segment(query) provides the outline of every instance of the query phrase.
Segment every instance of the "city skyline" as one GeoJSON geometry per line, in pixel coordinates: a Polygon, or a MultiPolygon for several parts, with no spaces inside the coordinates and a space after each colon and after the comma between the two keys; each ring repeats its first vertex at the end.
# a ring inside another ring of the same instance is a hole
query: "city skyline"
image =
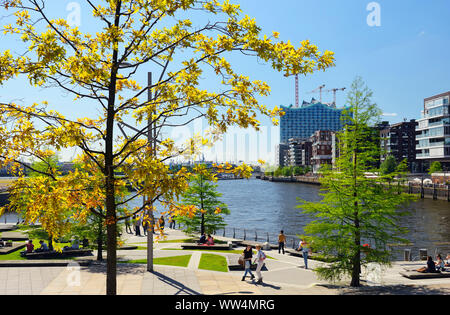
{"type": "MultiPolygon", "coordinates": [[[[285,0],[275,4],[270,1],[247,0],[241,3],[243,13],[255,18],[265,34],[270,34],[274,31],[280,32],[280,40],[290,40],[294,45],[307,38],[322,51],[329,50],[335,52],[336,66],[325,71],[299,78],[300,102],[314,98],[319,99],[319,93],[308,93],[324,83],[326,89],[348,87],[357,75],[361,76],[374,93],[373,99],[384,113],[382,119],[394,123],[419,118],[424,98],[450,91],[448,76],[450,68],[446,53],[450,47],[450,29],[445,13],[450,11],[450,2],[443,0],[435,0],[432,5],[419,1],[375,1],[361,0],[348,3],[328,0],[314,1],[285,0]]],[[[231,130],[228,138],[246,139],[256,137],[254,141],[270,149],[259,148],[259,156],[251,157],[254,152],[246,152],[239,143],[234,144],[218,142],[213,152],[205,151],[205,158],[211,160],[245,160],[254,161],[261,159],[274,162],[274,145],[279,143],[279,127],[274,127],[266,117],[260,117],[263,132],[257,136],[253,131],[231,130]]],[[[260,62],[231,58],[237,65],[242,73],[251,73],[252,78],[265,80],[271,87],[271,94],[260,101],[270,107],[295,104],[295,77],[285,77],[260,62]]],[[[45,96],[39,88],[27,88],[27,93],[23,93],[23,86],[29,83],[22,79],[12,80],[0,88],[0,96],[6,101],[19,101],[25,104],[46,100],[57,108],[61,100],[73,100],[59,91],[45,89],[45,96]]],[[[50,8],[54,15],[72,20],[79,24],[81,32],[87,30],[92,26],[86,7],[80,6],[77,17],[77,1],[61,1],[50,8]]],[[[90,113],[89,104],[78,103],[82,106],[66,106],[66,112],[74,114],[83,109],[90,113]]],[[[20,43],[12,41],[8,36],[4,42],[12,51],[20,52],[20,43]]],[[[345,106],[346,92],[337,92],[337,107],[345,106]]],[[[171,130],[167,136],[174,134],[181,140],[187,129],[181,131],[171,130]]],[[[323,93],[324,102],[332,102],[333,93],[323,93]]],[[[64,153],[63,160],[71,160],[73,153],[64,153]]],[[[144,72],[138,75],[140,82],[146,82],[144,72]]],[[[197,130],[193,124],[188,128],[193,134],[197,130]]],[[[208,128],[202,123],[202,131],[208,128]]]]}

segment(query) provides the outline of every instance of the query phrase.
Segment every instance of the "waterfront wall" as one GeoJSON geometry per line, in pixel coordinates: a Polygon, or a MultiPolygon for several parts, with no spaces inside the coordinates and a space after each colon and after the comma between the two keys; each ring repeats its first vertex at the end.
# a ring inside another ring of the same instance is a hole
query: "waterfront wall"
{"type": "MultiPolygon", "coordinates": [[[[441,200],[450,201],[450,185],[442,185],[436,184],[426,185],[422,183],[418,184],[414,184],[410,182],[406,184],[399,185],[399,190],[405,193],[419,195],[422,199],[424,198],[436,200],[441,200]]],[[[312,176],[299,176],[283,177],[279,177],[260,175],[255,178],[275,182],[290,182],[307,184],[320,185],[319,178],[312,176]]]]}

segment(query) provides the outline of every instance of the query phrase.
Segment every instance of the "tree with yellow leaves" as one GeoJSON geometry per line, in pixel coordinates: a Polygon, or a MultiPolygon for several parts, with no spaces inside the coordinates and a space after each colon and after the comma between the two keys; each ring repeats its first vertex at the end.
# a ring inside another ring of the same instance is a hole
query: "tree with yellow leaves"
{"type": "MultiPolygon", "coordinates": [[[[60,208],[72,210],[65,214],[69,219],[83,221],[89,212],[101,216],[107,226],[107,294],[116,294],[116,223],[134,214],[143,214],[151,220],[154,201],[162,200],[169,208],[188,186],[189,173],[184,169],[171,171],[165,162],[177,157],[192,157],[199,153],[202,146],[212,143],[232,125],[259,129],[258,115],[270,116],[275,124],[283,111],[277,107],[271,109],[259,102],[258,97],[267,96],[271,90],[266,83],[237,72],[226,58],[232,54],[249,55],[269,64],[284,75],[307,74],[330,67],[334,62],[333,52],[322,52],[309,41],[302,41],[298,47],[278,39],[279,35],[276,31],[270,37],[261,35],[261,29],[251,17],[243,15],[239,6],[228,1],[208,0],[85,0],[96,22],[90,32],[82,33],[78,27],[72,27],[65,19],[52,19],[44,2],[40,0],[0,0],[12,20],[3,30],[4,36],[15,36],[23,42],[26,52],[16,55],[8,50],[0,52],[0,85],[18,76],[27,76],[30,85],[42,88],[57,87],[78,101],[89,103],[93,114],[86,113],[75,118],[63,114],[68,105],[51,104],[59,110],[50,110],[48,103],[20,104],[6,101],[0,105],[0,158],[2,165],[25,165],[24,158],[44,159],[60,150],[77,148],[81,153],[76,162],[83,166],[67,175],[45,173],[52,181],[51,189],[44,190],[47,183],[42,179],[34,183],[23,180],[19,166],[16,174],[21,177],[12,188],[13,195],[33,195],[38,188],[45,194],[37,199],[27,198],[27,221],[42,220],[48,233],[57,235],[56,222],[46,214],[58,208],[51,203],[58,203],[60,208]],[[173,127],[186,125],[199,118],[206,119],[211,129],[208,139],[196,136],[188,140],[186,144],[177,144],[163,135],[162,131],[173,127]],[[141,207],[130,209],[121,217],[116,210],[142,195],[146,199],[141,207]],[[144,66],[157,76],[142,87],[136,80],[144,66]],[[206,16],[209,22],[199,25],[186,18],[191,13],[206,16]],[[217,80],[217,90],[204,88],[202,76],[207,76],[209,81],[217,80]],[[123,187],[134,186],[135,192],[130,196],[123,193],[123,187]]],[[[246,165],[233,169],[237,173],[247,173],[246,165]]],[[[13,196],[11,206],[19,206],[17,199],[13,196]]],[[[67,98],[61,102],[67,104],[67,98]]]]}

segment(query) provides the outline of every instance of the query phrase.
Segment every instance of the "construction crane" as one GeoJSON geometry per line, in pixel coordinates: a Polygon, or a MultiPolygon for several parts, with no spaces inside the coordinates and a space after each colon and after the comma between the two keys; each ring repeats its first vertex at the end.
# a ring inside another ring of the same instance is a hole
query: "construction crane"
{"type": "Polygon", "coordinates": [[[308,94],[320,92],[320,103],[322,103],[322,90],[325,86],[325,84],[324,84],[320,86],[319,87],[312,91],[308,92],[308,94]]]}
{"type": "Polygon", "coordinates": [[[336,88],[324,91],[325,92],[333,92],[334,96],[333,100],[333,104],[336,105],[336,92],[339,91],[343,91],[347,88],[343,87],[345,88],[336,88]]]}

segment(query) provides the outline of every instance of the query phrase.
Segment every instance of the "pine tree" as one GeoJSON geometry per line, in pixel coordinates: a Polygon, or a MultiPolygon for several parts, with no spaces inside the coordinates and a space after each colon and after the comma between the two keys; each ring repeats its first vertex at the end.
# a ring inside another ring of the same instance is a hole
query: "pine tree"
{"type": "Polygon", "coordinates": [[[351,286],[355,287],[360,286],[360,277],[361,267],[370,263],[390,264],[391,258],[391,252],[388,247],[389,242],[406,242],[401,236],[407,231],[398,225],[398,218],[408,213],[398,207],[413,199],[413,196],[401,193],[396,186],[391,186],[388,181],[392,179],[393,173],[388,177],[383,176],[373,177],[368,174],[380,173],[375,166],[376,158],[380,156],[380,145],[373,136],[373,130],[370,126],[380,114],[379,108],[371,101],[372,94],[360,77],[353,82],[348,98],[349,109],[345,113],[346,124],[343,131],[338,134],[340,155],[337,159],[335,170],[328,167],[322,170],[323,175],[321,179],[323,200],[319,202],[309,202],[301,200],[302,204],[298,206],[303,212],[313,216],[315,220],[305,227],[306,237],[312,245],[313,249],[332,262],[315,270],[321,278],[332,281],[341,279],[345,276],[351,276],[351,286]]]}
{"type": "Polygon", "coordinates": [[[230,213],[226,205],[218,199],[222,194],[218,193],[216,189],[218,185],[214,184],[214,177],[203,174],[198,174],[191,177],[189,187],[183,195],[182,202],[183,205],[192,205],[199,209],[194,216],[182,216],[177,218],[177,221],[185,226],[185,231],[189,233],[196,232],[211,234],[220,229],[226,226],[223,216],[230,213]]]}

